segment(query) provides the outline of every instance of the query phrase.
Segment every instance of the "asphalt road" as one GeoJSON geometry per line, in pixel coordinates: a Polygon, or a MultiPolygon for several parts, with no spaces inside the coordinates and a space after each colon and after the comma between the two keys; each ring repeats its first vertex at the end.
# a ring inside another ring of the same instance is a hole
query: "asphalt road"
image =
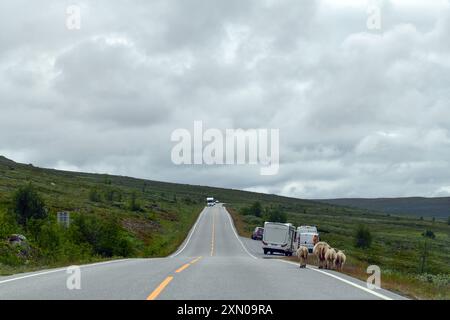
{"type": "Polygon", "coordinates": [[[368,290],[365,283],[337,272],[320,270],[313,267],[299,270],[298,265],[279,259],[282,257],[265,257],[262,253],[260,242],[238,237],[228,213],[220,204],[203,210],[187,238],[177,251],[171,257],[152,259],[126,259],[81,266],[80,277],[81,288],[69,290],[66,283],[70,275],[65,268],[55,269],[0,278],[0,299],[163,299],[172,299],[187,300],[191,299],[244,300],[261,299],[265,300],[296,299],[405,299],[400,296],[385,290],[368,290]]]}

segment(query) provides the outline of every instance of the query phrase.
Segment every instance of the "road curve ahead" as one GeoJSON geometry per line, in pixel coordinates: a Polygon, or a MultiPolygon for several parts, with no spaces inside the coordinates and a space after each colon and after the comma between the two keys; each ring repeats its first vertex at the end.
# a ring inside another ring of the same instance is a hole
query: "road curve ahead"
{"type": "Polygon", "coordinates": [[[297,265],[280,259],[264,258],[259,242],[238,237],[229,214],[223,206],[217,205],[204,209],[185,241],[174,254],[166,258],[144,259],[126,259],[81,266],[80,277],[81,288],[69,290],[67,286],[68,279],[73,275],[68,273],[66,268],[55,269],[0,278],[0,299],[140,299],[215,300],[232,300],[329,299],[402,299],[404,298],[385,290],[367,290],[365,283],[333,271],[325,271],[310,267],[306,269],[299,269],[297,265]]]}

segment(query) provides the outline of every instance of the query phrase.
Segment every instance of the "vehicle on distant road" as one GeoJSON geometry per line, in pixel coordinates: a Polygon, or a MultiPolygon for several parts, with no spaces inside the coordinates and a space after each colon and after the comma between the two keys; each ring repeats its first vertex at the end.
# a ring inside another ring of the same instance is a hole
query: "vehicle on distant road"
{"type": "Polygon", "coordinates": [[[295,249],[295,230],[294,226],[290,223],[265,222],[264,227],[263,239],[262,241],[264,254],[272,254],[276,252],[281,253],[287,256],[291,256],[295,249]]]}
{"type": "Polygon", "coordinates": [[[206,198],[207,204],[208,207],[216,205],[215,204],[215,202],[213,197],[208,197],[206,198]]]}
{"type": "Polygon", "coordinates": [[[256,227],[253,232],[251,238],[254,240],[262,240],[263,238],[264,228],[262,227],[256,227]]]}

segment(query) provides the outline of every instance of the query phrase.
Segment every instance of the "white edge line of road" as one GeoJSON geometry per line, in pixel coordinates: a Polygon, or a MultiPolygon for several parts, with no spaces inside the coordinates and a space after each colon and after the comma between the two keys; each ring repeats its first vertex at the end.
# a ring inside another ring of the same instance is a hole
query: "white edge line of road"
{"type": "Polygon", "coordinates": [[[171,258],[175,257],[181,253],[187,246],[192,236],[193,235],[198,224],[204,214],[206,207],[202,210],[202,211],[197,219],[197,220],[194,225],[190,231],[189,235],[187,239],[181,249],[180,248],[173,254],[168,257],[171,258]]]}
{"type": "MultiPolygon", "coordinates": [[[[2,284],[10,282],[29,278],[39,276],[50,274],[58,272],[65,271],[70,267],[72,267],[76,265],[72,265],[70,266],[64,267],[51,270],[47,271],[34,273],[26,275],[8,279],[0,281],[0,284],[2,284]]],[[[80,269],[81,268],[96,266],[114,263],[127,261],[133,259],[118,259],[116,260],[107,261],[83,265],[79,265],[80,269]]]]}
{"type": "Polygon", "coordinates": [[[238,235],[233,222],[231,218],[231,217],[230,213],[226,210],[226,208],[222,206],[222,207],[225,211],[227,213],[230,224],[235,235],[237,239],[246,253],[254,259],[258,259],[258,258],[250,253],[244,245],[238,235]]]}
{"type": "MultiPolygon", "coordinates": [[[[380,293],[376,292],[373,290],[369,289],[357,284],[345,279],[330,273],[314,268],[309,267],[306,267],[310,270],[322,273],[323,274],[339,280],[371,294],[385,300],[393,300],[393,298],[391,298],[380,293]]],[[[298,264],[291,262],[279,259],[275,260],[279,261],[297,266],[298,264]]]]}

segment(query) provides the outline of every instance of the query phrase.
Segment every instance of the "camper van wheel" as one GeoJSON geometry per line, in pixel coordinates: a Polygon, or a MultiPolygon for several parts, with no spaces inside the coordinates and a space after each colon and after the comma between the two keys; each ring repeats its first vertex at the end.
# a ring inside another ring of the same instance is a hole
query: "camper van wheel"
{"type": "Polygon", "coordinates": [[[264,251],[264,255],[267,255],[267,250],[266,249],[262,250],[264,251]]]}

